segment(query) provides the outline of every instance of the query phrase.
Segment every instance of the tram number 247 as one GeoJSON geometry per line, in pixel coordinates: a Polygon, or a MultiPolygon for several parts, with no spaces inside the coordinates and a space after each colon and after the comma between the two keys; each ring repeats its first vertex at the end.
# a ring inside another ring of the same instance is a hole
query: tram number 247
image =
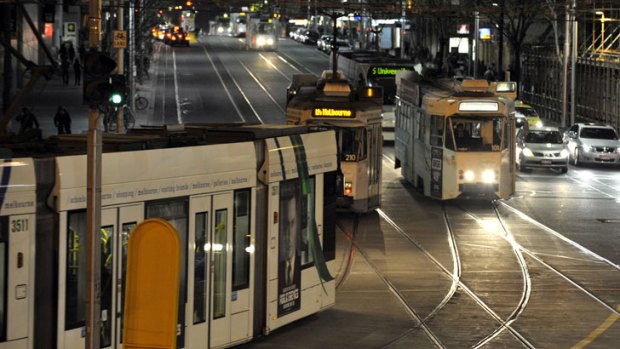
{"type": "Polygon", "coordinates": [[[25,231],[29,230],[29,219],[25,219],[21,218],[20,219],[16,219],[12,220],[10,224],[11,230],[12,233],[25,231]]]}

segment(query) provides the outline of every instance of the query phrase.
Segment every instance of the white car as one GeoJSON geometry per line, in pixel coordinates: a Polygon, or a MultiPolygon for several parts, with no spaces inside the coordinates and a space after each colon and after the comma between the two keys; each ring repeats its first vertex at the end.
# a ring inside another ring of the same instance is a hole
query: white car
{"type": "Polygon", "coordinates": [[[532,127],[528,130],[520,129],[517,134],[517,142],[516,146],[517,152],[516,162],[518,170],[525,171],[533,168],[554,169],[559,169],[562,174],[568,172],[569,153],[562,138],[562,135],[557,127],[532,127]]]}
{"type": "Polygon", "coordinates": [[[620,164],[620,140],[617,132],[611,125],[605,125],[589,123],[579,123],[572,126],[565,132],[564,139],[567,143],[568,150],[575,166],[579,166],[586,163],[610,164],[615,165],[620,164]]]}

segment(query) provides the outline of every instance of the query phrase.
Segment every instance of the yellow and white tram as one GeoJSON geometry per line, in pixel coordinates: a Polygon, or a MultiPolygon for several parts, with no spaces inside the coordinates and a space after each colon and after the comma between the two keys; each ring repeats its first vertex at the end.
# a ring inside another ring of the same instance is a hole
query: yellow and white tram
{"type": "Polygon", "coordinates": [[[408,72],[399,75],[395,150],[397,167],[402,167],[402,176],[417,188],[421,188],[425,195],[442,200],[456,198],[464,194],[491,194],[500,198],[506,198],[514,192],[515,175],[514,106],[513,97],[517,87],[515,82],[501,82],[489,84],[486,80],[464,80],[460,83],[446,80],[425,81],[417,74],[408,72]]]}
{"type": "MultiPolygon", "coordinates": [[[[330,307],[335,303],[335,224],[335,196],[327,194],[335,191],[337,162],[336,138],[333,131],[307,133],[307,128],[278,125],[245,127],[211,132],[195,127],[183,136],[178,134],[155,137],[145,135],[127,136],[128,141],[104,139],[104,144],[117,149],[137,149],[156,146],[162,149],[105,152],[102,156],[101,215],[101,325],[100,336],[101,348],[123,348],[122,325],[128,239],[136,225],[147,218],[164,218],[176,228],[181,242],[181,266],[177,334],[177,348],[223,348],[246,342],[292,322],[330,307]],[[170,144],[194,144],[190,146],[175,146],[170,144]]],[[[2,303],[0,349],[50,348],[69,349],[85,347],[86,295],[87,287],[86,154],[5,159],[2,169],[0,264],[3,282],[2,303]]],[[[86,142],[82,135],[64,136],[72,146],[86,142]]]]}
{"type": "Polygon", "coordinates": [[[357,91],[352,90],[349,83],[339,71],[333,80],[333,71],[324,71],[320,80],[313,74],[293,75],[293,81],[287,91],[287,105],[286,118],[288,124],[306,125],[335,130],[338,144],[339,160],[339,169],[343,177],[338,202],[339,206],[355,212],[368,212],[380,206],[380,199],[382,164],[382,142],[381,116],[383,99],[381,87],[363,87],[357,91]]]}

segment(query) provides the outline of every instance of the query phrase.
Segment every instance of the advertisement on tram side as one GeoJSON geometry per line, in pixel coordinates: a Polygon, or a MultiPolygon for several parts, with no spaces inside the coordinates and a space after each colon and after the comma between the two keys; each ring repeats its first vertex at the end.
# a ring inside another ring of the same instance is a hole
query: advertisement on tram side
{"type": "Polygon", "coordinates": [[[443,148],[433,147],[431,149],[431,196],[439,198],[442,198],[442,172],[443,166],[442,162],[443,158],[443,148]]]}
{"type": "Polygon", "coordinates": [[[300,309],[301,301],[300,303],[301,290],[300,286],[301,274],[300,242],[301,230],[301,222],[300,217],[302,217],[301,192],[299,179],[284,181],[280,187],[280,206],[279,210],[280,214],[279,226],[278,287],[278,318],[300,309]]]}

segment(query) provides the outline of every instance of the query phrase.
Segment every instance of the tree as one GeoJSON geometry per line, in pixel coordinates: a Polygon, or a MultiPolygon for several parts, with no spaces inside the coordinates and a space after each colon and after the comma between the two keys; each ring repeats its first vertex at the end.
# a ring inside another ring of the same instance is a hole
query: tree
{"type": "Polygon", "coordinates": [[[497,6],[493,6],[493,2],[486,0],[476,1],[476,6],[482,15],[486,15],[494,26],[499,27],[500,22],[503,22],[503,32],[499,34],[502,35],[508,40],[512,53],[511,58],[514,71],[514,80],[519,81],[521,69],[521,55],[524,41],[528,31],[533,23],[537,20],[541,18],[541,14],[547,13],[548,9],[547,1],[533,0],[503,0],[503,9],[498,9],[497,6]]]}

